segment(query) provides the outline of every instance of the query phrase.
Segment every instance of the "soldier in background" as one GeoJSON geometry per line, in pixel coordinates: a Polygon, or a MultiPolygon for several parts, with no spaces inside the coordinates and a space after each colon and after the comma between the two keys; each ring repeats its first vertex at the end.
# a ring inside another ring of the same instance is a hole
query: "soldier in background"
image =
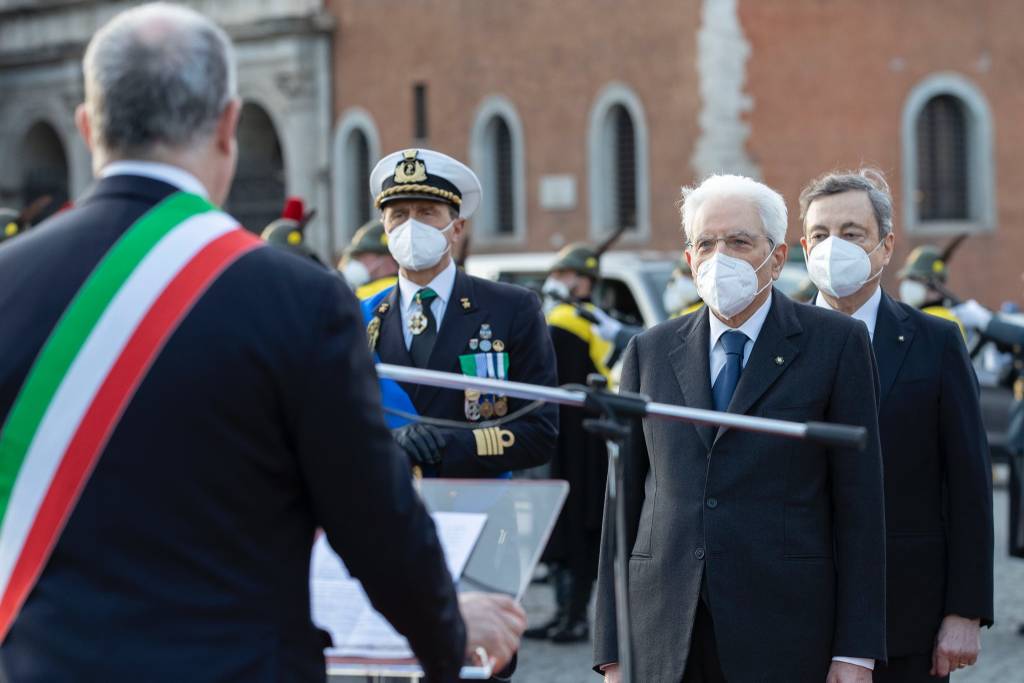
{"type": "Polygon", "coordinates": [[[679,261],[663,293],[663,305],[669,318],[680,317],[699,310],[703,305],[693,281],[692,270],[681,252],[679,261]]]}
{"type": "MultiPolygon", "coordinates": [[[[551,463],[551,477],[569,481],[569,494],[543,558],[551,569],[550,577],[556,596],[556,612],[550,620],[527,631],[525,637],[569,643],[586,640],[589,635],[587,608],[596,576],[608,458],[604,440],[586,431],[583,426],[585,412],[580,408],[560,405],[558,445],[551,463]]],[[[549,273],[543,289],[547,294],[547,320],[555,352],[559,384],[586,384],[589,374],[598,373],[610,381],[609,366],[615,351],[614,339],[622,325],[608,327],[602,336],[600,319],[594,315],[600,310],[590,301],[599,276],[599,251],[588,245],[574,244],[563,248],[549,273]]]]}
{"type": "Polygon", "coordinates": [[[298,197],[289,197],[286,201],[281,217],[267,225],[260,236],[269,243],[289,250],[296,254],[313,260],[323,265],[321,260],[305,241],[305,229],[309,222],[315,214],[315,208],[305,212],[303,200],[298,197]]]}
{"type": "Polygon", "coordinates": [[[921,245],[911,251],[902,269],[898,272],[900,301],[931,315],[956,323],[960,327],[961,332],[965,332],[963,325],[951,308],[952,303],[943,291],[948,275],[947,260],[939,249],[931,245],[921,245]]]}
{"type": "Polygon", "coordinates": [[[398,265],[388,250],[388,239],[382,221],[378,218],[366,223],[356,231],[350,243],[346,248],[338,266],[340,272],[361,301],[372,297],[386,289],[394,286],[398,279],[398,265]]]}

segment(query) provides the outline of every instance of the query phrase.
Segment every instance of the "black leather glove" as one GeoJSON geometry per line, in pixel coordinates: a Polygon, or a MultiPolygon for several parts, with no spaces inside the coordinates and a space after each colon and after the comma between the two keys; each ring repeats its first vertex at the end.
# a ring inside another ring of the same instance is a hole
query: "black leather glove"
{"type": "Polygon", "coordinates": [[[413,465],[435,465],[440,463],[446,441],[441,431],[434,427],[418,423],[411,423],[391,431],[398,445],[402,448],[413,465]]]}

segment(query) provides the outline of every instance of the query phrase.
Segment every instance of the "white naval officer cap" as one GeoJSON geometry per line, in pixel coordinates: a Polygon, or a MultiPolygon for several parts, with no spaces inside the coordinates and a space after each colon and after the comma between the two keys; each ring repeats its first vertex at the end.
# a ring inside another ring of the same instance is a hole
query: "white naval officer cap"
{"type": "Polygon", "coordinates": [[[389,154],[379,161],[370,175],[370,189],[377,208],[381,208],[389,202],[401,199],[423,199],[450,204],[458,209],[460,218],[470,218],[479,206],[482,195],[482,189],[479,179],[469,167],[448,155],[428,149],[409,149],[389,154]]]}

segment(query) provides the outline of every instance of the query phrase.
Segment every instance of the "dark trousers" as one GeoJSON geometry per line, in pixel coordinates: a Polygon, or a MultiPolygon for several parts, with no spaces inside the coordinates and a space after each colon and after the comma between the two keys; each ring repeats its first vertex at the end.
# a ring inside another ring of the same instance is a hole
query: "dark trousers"
{"type": "Polygon", "coordinates": [[[891,658],[888,663],[876,662],[873,678],[874,683],[948,683],[950,677],[939,678],[930,676],[929,672],[932,664],[930,655],[915,655],[903,657],[891,658]]]}
{"type": "Polygon", "coordinates": [[[725,683],[726,680],[719,660],[711,615],[703,599],[699,599],[691,639],[687,661],[682,683],[725,683]]]}

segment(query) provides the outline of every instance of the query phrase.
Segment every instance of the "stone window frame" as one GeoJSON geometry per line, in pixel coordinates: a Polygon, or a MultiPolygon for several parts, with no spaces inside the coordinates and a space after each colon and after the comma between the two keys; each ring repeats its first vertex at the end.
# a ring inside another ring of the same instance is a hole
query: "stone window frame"
{"type": "MultiPolygon", "coordinates": [[[[332,230],[334,237],[334,243],[339,250],[346,246],[360,225],[350,225],[352,213],[345,208],[352,198],[348,194],[351,184],[351,179],[348,172],[349,161],[344,158],[349,137],[354,133],[361,133],[367,141],[369,164],[370,171],[381,158],[379,132],[371,113],[360,107],[352,107],[342,113],[336,125],[331,154],[331,188],[333,211],[332,230]]],[[[378,214],[368,181],[364,188],[364,198],[369,206],[371,219],[378,214]]]]}
{"type": "Polygon", "coordinates": [[[602,88],[590,109],[587,142],[588,199],[589,219],[589,236],[592,241],[600,241],[609,236],[611,230],[616,228],[607,222],[607,216],[614,214],[613,208],[608,203],[613,200],[614,193],[609,191],[609,178],[613,177],[612,160],[614,155],[607,142],[609,137],[606,130],[610,123],[610,113],[615,106],[622,106],[630,115],[634,129],[636,208],[637,230],[624,233],[620,241],[624,243],[645,243],[650,236],[649,132],[644,108],[641,100],[633,89],[621,82],[612,82],[602,88]]]}
{"type": "Polygon", "coordinates": [[[473,219],[473,239],[484,245],[515,246],[525,244],[527,233],[527,208],[525,138],[522,122],[515,105],[504,95],[490,95],[483,100],[475,112],[469,138],[468,155],[471,167],[479,175],[483,188],[481,205],[473,219]],[[501,118],[507,127],[510,135],[512,159],[512,197],[514,216],[512,233],[500,234],[493,225],[489,224],[489,203],[497,196],[486,170],[493,166],[493,152],[487,133],[489,125],[495,117],[501,118]]]}
{"type": "Polygon", "coordinates": [[[947,236],[965,233],[991,232],[996,228],[997,220],[995,159],[993,152],[994,130],[990,107],[982,91],[963,75],[953,72],[939,72],[927,76],[910,91],[904,105],[901,125],[903,225],[908,234],[927,236],[947,236]],[[917,122],[929,100],[940,95],[954,96],[962,103],[966,115],[967,133],[968,220],[924,220],[920,218],[915,195],[918,182],[918,150],[916,130],[917,122]]]}

